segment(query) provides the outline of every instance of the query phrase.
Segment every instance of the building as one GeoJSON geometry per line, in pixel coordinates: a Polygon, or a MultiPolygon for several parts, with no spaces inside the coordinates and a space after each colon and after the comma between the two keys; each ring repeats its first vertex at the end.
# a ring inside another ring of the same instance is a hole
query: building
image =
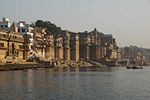
{"type": "Polygon", "coordinates": [[[10,32],[2,30],[0,30],[0,41],[1,39],[0,44],[0,62],[3,63],[12,63],[23,62],[24,54],[24,48],[23,43],[24,45],[24,40],[23,36],[19,33],[15,32],[10,32]]]}
{"type": "Polygon", "coordinates": [[[98,32],[96,28],[92,31],[91,32],[87,32],[87,31],[81,33],[80,31],[79,35],[80,49],[80,58],[84,59],[85,60],[90,60],[97,61],[101,59],[102,58],[103,58],[104,53],[103,49],[104,51],[103,46],[103,33],[98,32]]]}
{"type": "Polygon", "coordinates": [[[63,48],[63,38],[61,34],[54,34],[54,38],[55,38],[54,42],[55,48],[55,60],[59,61],[63,61],[64,60],[63,56],[64,58],[63,53],[64,53],[63,48]]]}
{"type": "Polygon", "coordinates": [[[46,48],[45,55],[47,59],[48,57],[48,59],[53,61],[54,59],[55,61],[55,52],[54,39],[54,35],[52,33],[48,33],[50,34],[47,34],[45,38],[46,38],[46,48]]]}
{"type": "Polygon", "coordinates": [[[7,31],[11,30],[10,29],[11,24],[9,19],[7,18],[2,18],[2,21],[0,21],[0,29],[2,29],[7,31]]]}
{"type": "Polygon", "coordinates": [[[70,59],[73,61],[78,62],[80,60],[79,55],[79,34],[78,33],[70,32],[69,31],[70,35],[70,59]]]}
{"type": "Polygon", "coordinates": [[[45,58],[46,44],[46,39],[45,35],[46,35],[45,29],[39,28],[35,28],[30,32],[33,33],[33,45],[32,49],[33,51],[37,56],[45,58]]]}
{"type": "Polygon", "coordinates": [[[79,55],[81,59],[85,60],[89,60],[89,58],[90,54],[89,56],[90,48],[90,40],[91,42],[89,34],[87,31],[83,33],[79,33],[79,41],[80,45],[79,48],[80,46],[79,51],[79,55]]]}
{"type": "Polygon", "coordinates": [[[47,33],[46,29],[41,28],[37,27],[33,28],[28,24],[24,21],[20,21],[17,23],[13,22],[12,26],[8,18],[3,18],[1,22],[0,23],[0,39],[1,37],[0,44],[0,62],[5,62],[14,61],[23,61],[23,59],[28,60],[39,57],[42,61],[48,59],[46,60],[55,61],[62,62],[62,61],[68,64],[72,61],[77,62],[80,60],[89,61],[94,61],[99,62],[107,59],[112,60],[117,60],[119,55],[118,51],[118,47],[115,40],[111,34],[105,34],[101,32],[99,32],[96,28],[92,31],[88,32],[87,31],[83,32],[79,32],[79,33],[64,31],[63,30],[61,34],[53,33],[47,33]],[[14,60],[9,60],[12,59],[14,60]]]}
{"type": "Polygon", "coordinates": [[[34,29],[27,24],[26,23],[25,21],[19,21],[19,23],[15,23],[14,21],[10,28],[10,30],[14,32],[18,32],[21,33],[24,38],[25,42],[24,43],[24,49],[25,49],[24,54],[24,56],[25,54],[24,59],[29,59],[30,55],[30,53],[34,51],[33,48],[33,39],[34,41],[33,36],[34,34],[30,31],[34,31],[32,30],[34,29]]]}
{"type": "Polygon", "coordinates": [[[106,58],[113,59],[117,59],[118,57],[118,48],[116,44],[116,42],[112,35],[110,34],[104,34],[100,32],[98,32],[96,28],[92,31],[90,32],[84,31],[86,32],[80,32],[79,34],[80,50],[80,58],[84,60],[88,60],[97,61],[99,62],[102,59],[106,58]]]}
{"type": "Polygon", "coordinates": [[[116,43],[115,38],[112,38],[114,37],[110,34],[105,34],[103,40],[104,38],[105,52],[105,58],[112,59],[118,59],[118,47],[116,43]]]}
{"type": "Polygon", "coordinates": [[[70,35],[68,31],[64,31],[62,32],[63,42],[63,58],[66,63],[69,64],[71,59],[70,58],[70,35]]]}
{"type": "Polygon", "coordinates": [[[89,54],[90,60],[97,61],[98,61],[102,58],[101,55],[102,39],[101,41],[102,34],[98,32],[96,28],[94,30],[89,33],[90,41],[90,50],[89,54]]]}

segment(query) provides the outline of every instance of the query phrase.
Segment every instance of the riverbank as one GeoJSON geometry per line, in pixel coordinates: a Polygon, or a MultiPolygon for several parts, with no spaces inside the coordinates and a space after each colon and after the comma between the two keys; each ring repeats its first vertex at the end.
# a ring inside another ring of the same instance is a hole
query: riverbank
{"type": "Polygon", "coordinates": [[[0,71],[4,71],[17,70],[31,69],[37,68],[35,67],[38,67],[38,64],[36,63],[21,63],[23,64],[19,63],[21,64],[0,64],[0,71]]]}
{"type": "Polygon", "coordinates": [[[65,64],[59,64],[58,66],[50,65],[48,66],[46,62],[46,64],[42,63],[44,64],[39,64],[35,62],[31,62],[17,63],[12,63],[0,64],[0,71],[6,71],[21,70],[32,69],[47,68],[77,68],[75,67],[83,68],[90,67],[88,68],[93,67],[105,67],[105,66],[100,64],[100,63],[93,62],[89,61],[91,62],[84,61],[79,63],[65,64]]]}

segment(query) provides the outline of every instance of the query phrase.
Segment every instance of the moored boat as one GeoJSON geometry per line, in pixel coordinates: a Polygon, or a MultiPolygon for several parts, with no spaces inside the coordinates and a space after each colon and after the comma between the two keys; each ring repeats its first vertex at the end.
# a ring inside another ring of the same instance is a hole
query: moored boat
{"type": "Polygon", "coordinates": [[[141,66],[127,66],[127,69],[143,69],[143,67],[141,66]]]}

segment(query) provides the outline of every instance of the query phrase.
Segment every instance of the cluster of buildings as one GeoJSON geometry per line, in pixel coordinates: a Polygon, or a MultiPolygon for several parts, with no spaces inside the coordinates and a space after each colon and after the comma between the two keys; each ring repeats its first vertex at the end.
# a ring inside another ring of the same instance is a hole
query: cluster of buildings
{"type": "Polygon", "coordinates": [[[148,62],[145,56],[144,55],[144,54],[141,49],[135,46],[131,46],[127,47],[121,48],[120,49],[121,54],[120,52],[122,59],[128,60],[127,61],[127,62],[135,65],[141,65],[139,66],[143,65],[148,64],[148,62]]]}
{"type": "Polygon", "coordinates": [[[69,63],[73,61],[78,62],[82,60],[85,61],[94,61],[99,62],[104,59],[115,60],[117,60],[119,55],[118,51],[118,47],[115,40],[111,34],[105,34],[101,32],[97,32],[97,28],[90,32],[84,31],[86,32],[79,32],[77,33],[64,30],[61,34],[53,33],[47,33],[46,29],[41,28],[37,27],[30,27],[30,25],[23,21],[20,21],[17,23],[14,22],[11,24],[8,18],[3,18],[0,22],[0,63],[16,63],[25,62],[27,61],[38,57],[41,60],[57,61],[70,64],[69,63]]]}

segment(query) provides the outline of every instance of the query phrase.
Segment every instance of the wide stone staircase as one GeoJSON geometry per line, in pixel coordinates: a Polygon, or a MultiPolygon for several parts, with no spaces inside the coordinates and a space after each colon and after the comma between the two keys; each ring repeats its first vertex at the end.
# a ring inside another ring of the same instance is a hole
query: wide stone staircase
{"type": "Polygon", "coordinates": [[[39,64],[37,65],[40,67],[50,67],[50,61],[46,60],[45,58],[40,55],[39,55],[36,53],[35,52],[32,56],[31,55],[29,59],[39,64]]]}
{"type": "Polygon", "coordinates": [[[91,60],[87,61],[87,62],[94,66],[100,66],[98,67],[104,66],[98,62],[92,61],[91,60]]]}

